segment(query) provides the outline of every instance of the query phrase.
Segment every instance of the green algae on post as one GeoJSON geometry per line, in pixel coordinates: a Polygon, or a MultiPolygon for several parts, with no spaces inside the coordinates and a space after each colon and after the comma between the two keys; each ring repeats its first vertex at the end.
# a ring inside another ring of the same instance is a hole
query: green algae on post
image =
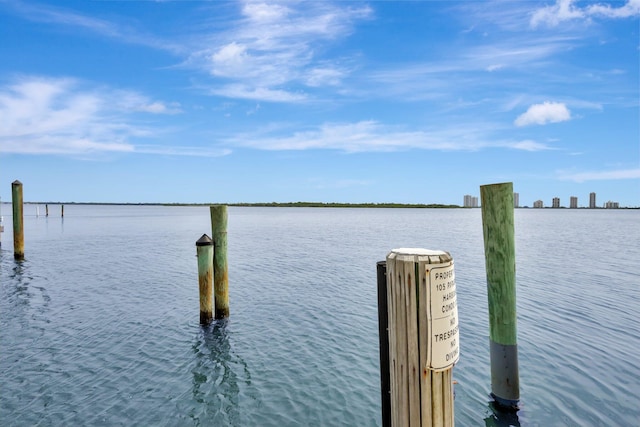
{"type": "Polygon", "coordinates": [[[517,353],[515,256],[513,183],[501,183],[480,186],[487,285],[490,331],[490,347],[492,396],[500,406],[517,409],[519,399],[519,378],[517,353]]]}
{"type": "Polygon", "coordinates": [[[199,286],[200,318],[200,322],[203,326],[209,324],[213,319],[213,303],[214,299],[213,288],[213,241],[208,235],[204,234],[196,242],[199,286]]]}
{"type": "Polygon", "coordinates": [[[211,205],[210,211],[212,230],[212,238],[214,246],[213,260],[214,268],[215,317],[217,319],[222,319],[228,317],[230,313],[229,304],[228,276],[227,253],[227,205],[211,205]]]}
{"type": "Polygon", "coordinates": [[[13,229],[14,251],[14,258],[17,260],[24,260],[24,238],[23,215],[23,184],[17,180],[12,183],[12,197],[13,219],[13,229]]]}

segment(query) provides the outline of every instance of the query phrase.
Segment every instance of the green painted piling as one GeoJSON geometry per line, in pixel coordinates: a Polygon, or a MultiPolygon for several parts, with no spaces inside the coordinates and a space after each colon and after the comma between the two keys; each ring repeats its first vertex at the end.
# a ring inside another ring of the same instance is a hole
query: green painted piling
{"type": "Polygon", "coordinates": [[[13,220],[14,259],[19,260],[24,259],[24,239],[23,216],[23,184],[17,180],[12,183],[12,198],[13,220]]]}
{"type": "Polygon", "coordinates": [[[514,218],[513,183],[499,183],[480,186],[487,283],[490,331],[491,384],[493,398],[501,406],[517,410],[519,398],[519,375],[518,370],[516,318],[516,299],[514,218]]]}
{"type": "Polygon", "coordinates": [[[228,276],[227,253],[227,205],[211,205],[210,211],[212,230],[212,238],[214,246],[213,260],[214,270],[215,315],[216,320],[228,317],[230,313],[229,304],[228,276]]]}
{"type": "Polygon", "coordinates": [[[214,248],[212,239],[208,235],[204,234],[196,242],[198,270],[199,288],[200,316],[200,324],[205,325],[210,323],[213,319],[213,308],[214,304],[213,285],[213,252],[214,248]]]}

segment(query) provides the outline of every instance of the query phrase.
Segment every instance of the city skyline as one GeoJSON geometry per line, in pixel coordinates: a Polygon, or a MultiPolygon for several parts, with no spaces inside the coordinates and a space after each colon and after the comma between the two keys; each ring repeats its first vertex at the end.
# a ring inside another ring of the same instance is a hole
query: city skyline
{"type": "Polygon", "coordinates": [[[92,2],[72,0],[64,2],[0,2],[0,26],[4,43],[0,43],[0,198],[10,199],[10,183],[17,179],[23,183],[25,200],[122,203],[248,203],[309,201],[346,203],[461,204],[460,196],[492,183],[513,182],[524,206],[539,198],[548,203],[555,197],[583,196],[593,191],[624,206],[640,206],[640,4],[639,0],[429,1],[396,2],[355,0],[319,1],[222,0],[211,2],[92,2]]]}
{"type": "MultiPolygon", "coordinates": [[[[565,204],[562,202],[563,198],[558,196],[551,197],[551,203],[547,204],[541,199],[537,199],[532,202],[530,206],[527,204],[522,205],[520,202],[520,192],[514,192],[514,208],[540,207],[563,208],[636,208],[636,206],[628,206],[620,205],[620,203],[609,199],[598,206],[596,199],[597,195],[593,192],[589,193],[589,204],[580,204],[581,198],[573,195],[568,197],[569,203],[565,204]]],[[[479,198],[471,194],[464,194],[462,207],[480,207],[479,198]]]]}

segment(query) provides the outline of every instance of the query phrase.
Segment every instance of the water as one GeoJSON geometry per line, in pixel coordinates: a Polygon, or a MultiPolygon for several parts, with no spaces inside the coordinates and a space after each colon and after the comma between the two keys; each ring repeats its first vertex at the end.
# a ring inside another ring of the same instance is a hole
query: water
{"type": "Polygon", "coordinates": [[[119,425],[189,426],[380,426],[380,389],[377,325],[376,264],[394,247],[419,247],[448,250],[455,259],[460,325],[461,360],[454,369],[456,426],[637,426],[640,419],[640,329],[637,324],[640,313],[640,210],[516,210],[519,356],[522,410],[514,418],[493,413],[488,400],[490,390],[488,318],[480,210],[249,208],[229,208],[230,320],[202,329],[199,323],[195,240],[210,230],[208,207],[95,206],[66,205],[63,220],[51,205],[49,217],[36,217],[34,205],[25,205],[25,262],[13,261],[10,209],[4,205],[5,229],[0,257],[0,426],[119,425]]]}

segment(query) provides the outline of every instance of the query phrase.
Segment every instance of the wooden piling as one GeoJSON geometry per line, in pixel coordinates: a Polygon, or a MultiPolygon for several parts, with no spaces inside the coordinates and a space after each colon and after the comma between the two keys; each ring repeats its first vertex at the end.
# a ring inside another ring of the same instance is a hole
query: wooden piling
{"type": "Polygon", "coordinates": [[[382,427],[391,427],[391,408],[389,354],[388,314],[386,261],[381,261],[377,263],[377,285],[378,307],[379,340],[381,391],[382,427]]]}
{"type": "Polygon", "coordinates": [[[61,205],[61,217],[64,217],[64,205],[61,205]]]}
{"type": "Polygon", "coordinates": [[[393,249],[386,259],[389,350],[391,425],[397,427],[413,426],[434,427],[452,427],[454,423],[452,368],[459,358],[458,324],[456,290],[452,256],[447,252],[413,248],[393,249]]]}
{"type": "Polygon", "coordinates": [[[23,216],[23,184],[17,180],[12,183],[12,202],[13,224],[14,255],[14,259],[19,260],[24,260],[24,239],[23,216]]]}
{"type": "Polygon", "coordinates": [[[48,204],[46,204],[45,207],[45,216],[48,217],[49,215],[49,211],[48,204]]]}
{"type": "Polygon", "coordinates": [[[490,339],[491,379],[492,396],[500,407],[517,410],[519,399],[519,379],[517,349],[517,335],[515,258],[513,183],[503,183],[480,186],[485,257],[489,313],[490,339]]]}
{"type": "Polygon", "coordinates": [[[213,242],[208,235],[204,234],[196,242],[198,270],[199,288],[200,318],[200,324],[205,325],[209,324],[213,318],[214,295],[213,294],[213,242]]]}
{"type": "Polygon", "coordinates": [[[214,246],[213,260],[214,270],[215,315],[216,320],[230,316],[228,281],[227,248],[227,205],[211,205],[210,211],[212,230],[212,238],[214,246]]]}

